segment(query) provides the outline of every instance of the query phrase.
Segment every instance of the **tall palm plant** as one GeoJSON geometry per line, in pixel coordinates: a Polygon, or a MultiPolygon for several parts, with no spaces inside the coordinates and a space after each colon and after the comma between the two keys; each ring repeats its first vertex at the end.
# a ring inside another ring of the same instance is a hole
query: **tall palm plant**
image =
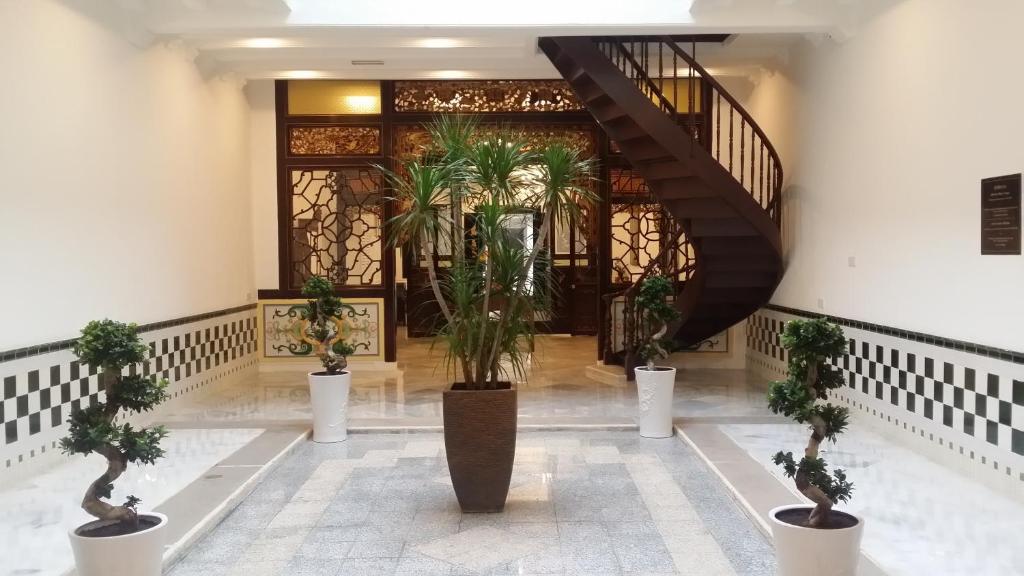
{"type": "Polygon", "coordinates": [[[424,251],[430,284],[444,320],[440,334],[446,342],[448,367],[460,369],[467,389],[494,389],[510,368],[502,368],[503,358],[517,376],[523,375],[526,359],[520,344],[534,336],[533,320],[545,300],[537,296],[548,286],[546,272],[536,272],[538,260],[546,256],[548,236],[554,222],[580,224],[584,216],[581,205],[598,200],[587,184],[594,171],[594,160],[582,157],[578,150],[562,142],[552,142],[539,149],[532,148],[526,140],[511,130],[481,126],[476,118],[452,115],[438,117],[426,126],[432,142],[424,160],[409,160],[396,172],[382,169],[404,211],[390,221],[393,245],[405,240],[416,243],[424,251]],[[510,232],[514,220],[531,219],[535,213],[543,216],[531,246],[510,232]],[[452,246],[452,259],[446,279],[438,278],[433,255],[440,241],[452,246]],[[471,255],[465,250],[464,210],[473,211],[477,247],[471,255]]]}

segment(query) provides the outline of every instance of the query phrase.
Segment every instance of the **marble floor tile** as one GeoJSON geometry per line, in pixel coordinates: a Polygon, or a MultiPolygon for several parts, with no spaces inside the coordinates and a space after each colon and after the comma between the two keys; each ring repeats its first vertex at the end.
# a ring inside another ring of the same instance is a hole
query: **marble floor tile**
{"type": "MultiPolygon", "coordinates": [[[[1024,505],[884,437],[855,421],[834,444],[826,444],[824,455],[832,468],[843,468],[854,485],[853,499],[840,507],[861,515],[866,519],[862,548],[891,576],[917,576],[921,574],[938,574],[953,576],[997,575],[1002,576],[1024,576],[1024,547],[1006,545],[1007,534],[1024,534],[1024,505]]],[[[792,490],[792,481],[783,477],[770,460],[775,451],[800,447],[806,443],[806,431],[801,425],[731,424],[720,426],[723,431],[781,481],[792,490]]]]}
{"type": "MultiPolygon", "coordinates": [[[[698,557],[707,569],[701,576],[767,576],[771,571],[735,571],[713,535],[690,508],[677,510],[675,516],[652,516],[652,495],[685,495],[661,461],[672,454],[656,452],[656,444],[642,444],[623,462],[609,462],[616,451],[607,448],[634,435],[630,432],[557,433],[524,433],[527,473],[516,472],[519,480],[502,514],[461,514],[448,483],[432,481],[445,467],[443,451],[430,456],[440,436],[430,433],[403,436],[401,442],[388,435],[368,435],[352,439],[354,449],[344,454],[307,443],[264,481],[265,494],[280,494],[272,485],[291,482],[300,485],[287,500],[273,499],[277,511],[269,522],[240,507],[169,572],[169,576],[187,576],[194,573],[200,559],[208,558],[225,573],[260,570],[275,574],[378,574],[466,576],[522,576],[647,574],[657,576],[684,572],[698,557]],[[534,465],[550,458],[549,450],[558,450],[558,457],[579,461],[579,474],[571,478],[535,471],[534,465]],[[681,518],[691,522],[684,533],[671,518],[681,518]],[[350,469],[333,485],[326,478],[350,469]],[[592,511],[581,520],[572,510],[592,511]],[[379,439],[387,448],[371,447],[379,439]],[[373,462],[374,466],[359,466],[362,460],[373,462]],[[326,494],[310,494],[313,489],[326,490],[326,494]],[[364,500],[353,499],[353,494],[365,494],[364,500]],[[237,532],[252,540],[233,537],[237,532]]],[[[752,530],[750,545],[771,555],[765,539],[752,530]]],[[[749,525],[742,513],[734,509],[734,521],[749,525]]],[[[699,486],[700,490],[724,490],[718,485],[699,486]]],[[[680,455],[690,450],[677,440],[680,455]]]]}

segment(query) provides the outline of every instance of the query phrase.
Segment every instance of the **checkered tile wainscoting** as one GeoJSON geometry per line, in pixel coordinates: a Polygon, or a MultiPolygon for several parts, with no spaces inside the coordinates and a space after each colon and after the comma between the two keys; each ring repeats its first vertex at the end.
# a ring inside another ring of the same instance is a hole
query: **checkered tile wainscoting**
{"type": "MultiPolygon", "coordinates": [[[[0,379],[3,395],[0,404],[0,463],[5,470],[56,449],[56,442],[64,433],[65,423],[72,412],[102,399],[97,368],[79,363],[66,345],[55,351],[42,352],[52,347],[45,345],[38,348],[40,352],[0,362],[0,379]]],[[[204,314],[196,320],[185,319],[140,327],[140,334],[150,347],[149,362],[144,366],[131,368],[132,373],[141,370],[144,375],[165,378],[169,381],[169,394],[174,398],[196,390],[214,381],[255,363],[257,350],[256,311],[251,307],[242,310],[234,309],[217,314],[204,314]]]]}
{"type": "MultiPolygon", "coordinates": [[[[832,361],[845,373],[847,386],[835,394],[838,400],[891,426],[937,445],[942,451],[974,461],[1000,474],[1024,481],[1024,367],[1011,352],[1007,360],[1005,351],[953,349],[936,338],[933,344],[900,336],[897,330],[889,329],[887,334],[851,326],[839,319],[848,340],[848,352],[832,361]]],[[[785,322],[800,316],[764,308],[747,322],[747,356],[751,365],[779,379],[785,375],[787,355],[781,344],[781,336],[785,322]]]]}

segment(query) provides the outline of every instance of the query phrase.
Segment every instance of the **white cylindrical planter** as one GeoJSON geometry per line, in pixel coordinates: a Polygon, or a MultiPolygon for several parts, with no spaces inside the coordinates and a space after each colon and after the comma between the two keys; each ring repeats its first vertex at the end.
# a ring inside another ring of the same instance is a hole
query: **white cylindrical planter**
{"type": "Polygon", "coordinates": [[[656,367],[651,371],[645,366],[635,368],[635,378],[637,383],[639,406],[638,423],[641,436],[649,438],[663,438],[672,436],[673,432],[672,411],[672,401],[676,372],[676,368],[656,367]]]}
{"type": "Polygon", "coordinates": [[[323,372],[308,374],[310,395],[313,417],[313,441],[323,443],[340,442],[347,439],[347,406],[350,386],[351,374],[347,371],[333,376],[323,372]]]}
{"type": "Polygon", "coordinates": [[[825,529],[797,526],[776,519],[777,512],[793,509],[808,509],[812,507],[803,504],[783,506],[772,509],[769,514],[772,532],[777,556],[777,576],[855,576],[860,555],[860,547],[864,522],[861,517],[847,512],[843,513],[856,519],[858,524],[845,528],[825,529]]]}
{"type": "Polygon", "coordinates": [[[140,514],[141,519],[151,518],[159,520],[159,524],[135,533],[118,536],[83,536],[78,533],[113,523],[101,520],[90,522],[69,533],[78,576],[160,576],[165,542],[167,517],[158,513],[140,514]]]}

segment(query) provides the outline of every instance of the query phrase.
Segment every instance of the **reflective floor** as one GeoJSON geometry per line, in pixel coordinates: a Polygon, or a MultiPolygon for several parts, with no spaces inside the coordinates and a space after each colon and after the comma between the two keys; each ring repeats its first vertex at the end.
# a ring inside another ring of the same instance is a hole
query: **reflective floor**
{"type": "MultiPolygon", "coordinates": [[[[487,520],[457,513],[437,433],[352,434],[348,442],[334,447],[306,443],[242,503],[237,512],[175,568],[172,576],[199,574],[597,574],[771,574],[771,547],[728,496],[724,485],[681,439],[644,441],[632,431],[609,431],[632,424],[636,408],[635,386],[597,383],[586,377],[585,367],[593,363],[596,342],[588,338],[542,337],[537,344],[528,381],[518,384],[520,423],[554,427],[573,425],[573,432],[521,432],[512,495],[507,512],[487,520]]],[[[890,575],[1024,575],[1024,554],[1005,543],[1024,528],[1024,506],[859,425],[855,421],[829,456],[848,471],[858,490],[849,508],[868,517],[863,549],[890,575]]],[[[153,467],[131,469],[116,494],[136,493],[149,506],[157,506],[208,469],[252,447],[261,431],[307,425],[311,414],[303,371],[259,373],[179,399],[156,412],[154,420],[174,427],[167,445],[169,456],[153,467]]],[[[0,487],[0,576],[63,574],[72,564],[65,531],[87,518],[77,507],[84,481],[104,468],[98,459],[75,458],[28,482],[0,487]]],[[[776,474],[767,457],[781,446],[800,447],[805,432],[766,412],[764,379],[749,371],[683,369],[675,386],[674,413],[681,421],[712,429],[741,457],[776,474]]],[[[427,341],[401,341],[398,369],[382,373],[354,369],[349,425],[366,430],[440,426],[441,393],[450,380],[435,367],[441,356],[427,341]]]]}
{"type": "MultiPolygon", "coordinates": [[[[614,423],[631,425],[637,402],[635,386],[602,384],[586,377],[585,367],[595,363],[596,338],[541,336],[533,354],[527,380],[519,383],[519,415],[523,423],[560,424],[614,423]]],[[[441,366],[443,354],[426,339],[399,340],[398,371],[363,371],[354,366],[349,408],[350,425],[380,424],[384,418],[392,425],[441,425],[441,393],[452,381],[441,366]]],[[[182,403],[161,418],[171,422],[309,420],[311,416],[305,373],[300,371],[261,373],[255,381],[213,390],[191,403],[182,403]]],[[[749,375],[743,370],[705,370],[681,371],[674,401],[675,415],[689,417],[758,415],[763,413],[763,392],[759,386],[751,387],[749,375]]]]}
{"type": "MultiPolygon", "coordinates": [[[[92,519],[78,506],[89,483],[106,469],[106,462],[100,455],[69,457],[65,463],[30,479],[0,489],[0,574],[7,576],[23,575],[60,576],[74,565],[67,535],[68,531],[92,519]]],[[[194,481],[216,464],[250,442],[262,433],[262,429],[172,429],[162,445],[168,454],[151,467],[130,466],[115,485],[112,501],[120,503],[130,494],[140,497],[144,509],[153,509],[194,481]]]]}
{"type": "Polygon", "coordinates": [[[522,432],[518,437],[515,469],[505,512],[494,514],[461,514],[451,487],[440,434],[354,435],[341,445],[306,444],[271,476],[230,516],[173,568],[169,576],[442,575],[612,575],[769,576],[774,570],[771,547],[695,453],[676,438],[645,441],[632,432],[522,432]]]}
{"type": "MultiPolygon", "coordinates": [[[[1024,549],[1008,544],[1024,533],[1024,503],[1003,496],[865,428],[855,423],[832,445],[827,445],[823,455],[833,467],[844,468],[855,487],[852,501],[842,507],[866,518],[863,548],[891,576],[918,576],[924,574],[951,576],[1007,576],[1024,574],[1024,549]]],[[[807,440],[806,427],[789,424],[733,424],[720,427],[724,432],[787,486],[793,486],[769,460],[780,448],[798,450],[807,440]]]]}

